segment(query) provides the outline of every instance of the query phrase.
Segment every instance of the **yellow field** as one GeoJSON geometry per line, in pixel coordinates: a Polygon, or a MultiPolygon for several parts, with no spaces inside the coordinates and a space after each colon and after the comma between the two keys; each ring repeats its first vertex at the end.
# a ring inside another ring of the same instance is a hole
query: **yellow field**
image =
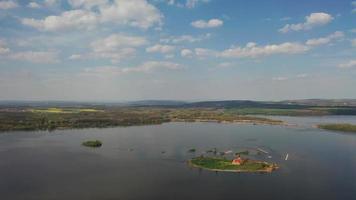
{"type": "Polygon", "coordinates": [[[45,109],[29,109],[30,112],[48,113],[71,113],[88,112],[102,112],[102,110],[98,110],[89,108],[49,108],[45,109]]]}

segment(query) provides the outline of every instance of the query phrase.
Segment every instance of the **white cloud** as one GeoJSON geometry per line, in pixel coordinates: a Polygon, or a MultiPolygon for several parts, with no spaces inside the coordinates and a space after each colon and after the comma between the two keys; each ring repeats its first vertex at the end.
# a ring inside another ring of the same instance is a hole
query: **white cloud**
{"type": "Polygon", "coordinates": [[[325,25],[329,23],[334,19],[330,14],[321,12],[319,13],[312,13],[308,16],[305,17],[305,21],[304,23],[292,24],[286,24],[283,28],[279,29],[279,32],[285,33],[293,31],[309,30],[315,27],[325,25]]]}
{"type": "Polygon", "coordinates": [[[356,33],[356,28],[352,29],[349,31],[352,33],[356,33]]]}
{"type": "Polygon", "coordinates": [[[175,55],[173,54],[167,54],[163,57],[165,57],[165,59],[171,59],[175,57],[175,55]]]}
{"type": "Polygon", "coordinates": [[[104,22],[108,22],[122,24],[127,24],[131,26],[142,28],[146,29],[156,24],[161,24],[162,22],[163,16],[157,8],[145,0],[116,0],[110,5],[103,6],[99,8],[101,15],[101,20],[104,22]]]}
{"type": "Polygon", "coordinates": [[[59,0],[44,0],[44,4],[47,6],[54,6],[59,3],[59,0]]]}
{"type": "Polygon", "coordinates": [[[99,0],[82,0],[74,1],[74,0],[69,3],[76,9],[63,12],[61,15],[55,16],[49,16],[43,19],[26,18],[22,19],[22,24],[29,26],[45,31],[55,31],[75,29],[89,29],[101,24],[112,24],[127,25],[146,29],[157,24],[161,26],[162,22],[163,16],[158,9],[145,0],[115,0],[111,1],[99,0]],[[96,9],[92,9],[95,5],[96,9]]]}
{"type": "Polygon", "coordinates": [[[92,43],[91,45],[96,52],[113,51],[114,51],[120,48],[127,47],[136,47],[141,46],[147,44],[147,40],[144,37],[130,36],[119,34],[113,34],[103,39],[100,39],[92,43]]]}
{"type": "Polygon", "coordinates": [[[88,29],[92,28],[97,24],[98,20],[98,19],[97,15],[89,11],[81,10],[73,10],[64,12],[59,16],[49,16],[42,20],[38,20],[31,18],[26,18],[22,19],[22,24],[33,27],[40,30],[45,31],[58,31],[74,29],[88,29]]]}
{"type": "Polygon", "coordinates": [[[284,17],[279,20],[283,21],[287,21],[291,20],[291,17],[284,17]]]}
{"type": "Polygon", "coordinates": [[[202,48],[195,48],[194,51],[196,56],[200,58],[209,57],[216,57],[220,56],[219,52],[218,52],[214,50],[202,48]]]}
{"type": "Polygon", "coordinates": [[[6,41],[2,40],[0,40],[0,56],[4,56],[1,58],[7,59],[23,61],[31,62],[36,63],[55,63],[59,62],[58,53],[58,51],[32,51],[14,52],[10,51],[10,50],[6,45],[6,41]]]}
{"type": "Polygon", "coordinates": [[[41,5],[35,2],[30,2],[27,6],[27,7],[32,8],[41,8],[41,5]]]}
{"type": "Polygon", "coordinates": [[[188,49],[185,54],[190,57],[196,56],[200,59],[210,57],[234,58],[254,58],[278,54],[300,54],[308,51],[310,48],[309,46],[296,42],[287,42],[279,44],[271,44],[263,46],[258,46],[255,42],[250,42],[243,46],[232,47],[222,51],[217,51],[209,49],[203,48],[196,48],[192,51],[188,49]]]}
{"type": "Polygon", "coordinates": [[[343,63],[339,64],[338,67],[341,68],[351,68],[356,67],[356,60],[350,60],[350,61],[343,63]]]}
{"type": "Polygon", "coordinates": [[[182,49],[181,52],[181,56],[184,57],[192,57],[193,55],[194,54],[192,50],[188,49],[182,49]]]}
{"type": "Polygon", "coordinates": [[[304,74],[300,74],[296,75],[296,77],[301,79],[309,77],[309,74],[308,74],[302,73],[304,74]]]}
{"type": "Polygon", "coordinates": [[[91,43],[91,46],[93,50],[95,56],[103,58],[108,58],[112,60],[112,62],[117,62],[124,58],[131,57],[136,54],[136,49],[133,47],[138,47],[147,44],[147,40],[145,38],[141,37],[132,36],[128,36],[120,34],[113,34],[103,39],[100,39],[91,43]]]}
{"type": "Polygon", "coordinates": [[[11,50],[8,48],[4,47],[0,46],[0,55],[3,54],[7,53],[11,50]]]}
{"type": "Polygon", "coordinates": [[[289,79],[288,77],[273,77],[272,80],[277,81],[285,81],[289,79]]]}
{"type": "Polygon", "coordinates": [[[19,6],[16,2],[11,0],[6,0],[8,1],[4,0],[6,1],[0,1],[0,9],[5,9],[3,10],[11,9],[15,8],[19,6]]]}
{"type": "Polygon", "coordinates": [[[307,40],[306,44],[310,46],[315,46],[324,45],[329,43],[333,40],[342,38],[344,37],[344,33],[340,31],[337,31],[325,37],[317,38],[315,39],[311,39],[307,40]]]}
{"type": "Polygon", "coordinates": [[[207,3],[211,1],[209,0],[186,0],[185,2],[177,0],[152,0],[155,2],[162,3],[166,3],[167,5],[180,7],[181,8],[187,8],[191,9],[195,8],[198,4],[207,3]]]}
{"type": "Polygon", "coordinates": [[[351,2],[351,4],[353,7],[352,13],[356,13],[356,1],[352,1],[354,2],[351,2]]]}
{"type": "Polygon", "coordinates": [[[83,55],[79,54],[74,54],[70,56],[69,59],[72,60],[79,60],[83,58],[83,55]]]}
{"type": "Polygon", "coordinates": [[[104,5],[108,4],[108,0],[68,0],[68,3],[74,8],[83,8],[90,9],[94,7],[100,6],[104,6],[104,5]]]}
{"type": "Polygon", "coordinates": [[[164,54],[169,53],[175,50],[175,46],[170,45],[166,45],[156,44],[156,45],[146,48],[146,52],[152,53],[157,52],[164,54]]]}
{"type": "Polygon", "coordinates": [[[211,19],[208,21],[200,20],[194,21],[190,24],[194,27],[197,28],[214,28],[222,26],[224,22],[222,20],[218,19],[211,19]]]}
{"type": "Polygon", "coordinates": [[[295,42],[288,42],[279,44],[275,44],[262,46],[257,46],[257,44],[252,42],[250,42],[244,47],[235,47],[225,50],[219,54],[222,57],[235,57],[239,58],[248,57],[254,58],[255,57],[266,56],[276,54],[298,54],[303,53],[309,50],[309,47],[306,46],[302,44],[295,42]]]}
{"type": "Polygon", "coordinates": [[[188,8],[192,8],[196,7],[197,4],[202,3],[206,3],[210,1],[211,0],[187,0],[185,4],[186,7],[188,8]]]}
{"type": "Polygon", "coordinates": [[[9,52],[11,51],[9,50],[11,49],[7,48],[6,43],[5,41],[0,39],[0,56],[1,54],[5,54],[9,52]]]}
{"type": "Polygon", "coordinates": [[[85,69],[85,71],[83,75],[106,76],[120,75],[124,74],[135,73],[150,73],[159,70],[177,70],[182,68],[179,64],[171,62],[159,61],[149,61],[140,65],[132,67],[123,67],[125,68],[114,66],[108,66],[93,68],[89,68],[85,69]]]}
{"type": "Polygon", "coordinates": [[[233,66],[233,63],[228,62],[224,62],[217,65],[219,66],[216,67],[221,68],[227,68],[233,66]]]}
{"type": "Polygon", "coordinates": [[[48,64],[55,63],[59,62],[58,53],[59,52],[53,51],[26,51],[24,52],[19,52],[13,53],[9,55],[9,58],[13,60],[25,61],[29,62],[38,63],[48,64]]]}
{"type": "Polygon", "coordinates": [[[197,36],[195,37],[191,35],[172,36],[169,36],[171,37],[161,39],[160,42],[165,43],[171,43],[175,44],[187,42],[191,43],[198,42],[208,39],[212,36],[211,35],[210,33],[205,33],[207,34],[197,36]]]}
{"type": "Polygon", "coordinates": [[[356,47],[356,38],[351,40],[351,45],[354,47],[356,47]]]}

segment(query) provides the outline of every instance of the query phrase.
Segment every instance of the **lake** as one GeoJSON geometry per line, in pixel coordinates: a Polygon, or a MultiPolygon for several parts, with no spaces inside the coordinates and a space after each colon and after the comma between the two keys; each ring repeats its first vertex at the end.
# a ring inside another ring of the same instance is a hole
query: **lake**
{"type": "Polygon", "coordinates": [[[28,200],[53,199],[95,199],[112,200],[123,199],[127,200],[150,199],[154,200],[183,199],[286,199],[291,200],[308,199],[312,200],[321,199],[355,199],[356,193],[356,134],[346,134],[312,128],[312,125],[322,122],[341,122],[356,123],[356,116],[333,116],[331,117],[273,117],[299,125],[295,127],[256,125],[201,123],[168,123],[161,125],[110,128],[102,129],[58,130],[51,132],[17,132],[0,134],[0,188],[1,200],[10,200],[24,199],[28,200]],[[214,147],[221,151],[231,150],[235,151],[247,149],[252,151],[258,148],[266,150],[269,155],[259,155],[260,159],[280,164],[280,169],[269,174],[227,173],[205,171],[191,168],[186,164],[186,160],[214,147]],[[82,142],[89,139],[100,139],[104,146],[95,149],[82,146],[82,142]],[[197,153],[188,153],[190,148],[197,148],[197,153]],[[284,158],[288,152],[289,160],[284,158]]]}

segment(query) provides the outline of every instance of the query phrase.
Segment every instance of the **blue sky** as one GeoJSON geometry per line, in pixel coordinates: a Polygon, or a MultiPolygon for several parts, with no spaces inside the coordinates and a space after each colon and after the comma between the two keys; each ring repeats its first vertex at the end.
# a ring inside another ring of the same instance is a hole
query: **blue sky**
{"type": "Polygon", "coordinates": [[[225,0],[43,0],[0,0],[0,100],[61,100],[94,101],[117,101],[153,99],[198,100],[237,99],[274,100],[314,98],[356,98],[356,1],[344,0],[303,0],[297,1],[275,0],[257,1],[225,0]]]}

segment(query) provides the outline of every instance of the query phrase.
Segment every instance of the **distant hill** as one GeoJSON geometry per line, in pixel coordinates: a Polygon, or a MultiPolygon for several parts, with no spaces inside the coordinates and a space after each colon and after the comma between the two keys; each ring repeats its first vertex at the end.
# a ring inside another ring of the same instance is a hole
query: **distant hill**
{"type": "Polygon", "coordinates": [[[281,101],[281,103],[294,104],[300,105],[317,106],[348,106],[355,107],[356,105],[356,99],[304,99],[302,100],[291,100],[281,101]]]}
{"type": "Polygon", "coordinates": [[[140,101],[132,101],[125,103],[125,105],[130,106],[181,106],[187,104],[187,102],[183,101],[165,100],[144,100],[140,101]]]}
{"type": "Polygon", "coordinates": [[[230,100],[228,101],[208,101],[189,103],[184,105],[184,107],[201,107],[222,108],[244,108],[248,107],[259,108],[302,108],[306,106],[301,105],[276,102],[253,101],[247,100],[230,100]]]}
{"type": "Polygon", "coordinates": [[[312,107],[356,107],[356,99],[305,99],[301,100],[270,101],[235,100],[207,101],[192,102],[169,100],[146,100],[138,101],[116,102],[86,102],[64,101],[0,101],[0,107],[6,107],[8,106],[13,107],[86,107],[90,106],[128,107],[171,107],[175,108],[179,107],[186,108],[273,108],[298,109],[312,107]]]}

